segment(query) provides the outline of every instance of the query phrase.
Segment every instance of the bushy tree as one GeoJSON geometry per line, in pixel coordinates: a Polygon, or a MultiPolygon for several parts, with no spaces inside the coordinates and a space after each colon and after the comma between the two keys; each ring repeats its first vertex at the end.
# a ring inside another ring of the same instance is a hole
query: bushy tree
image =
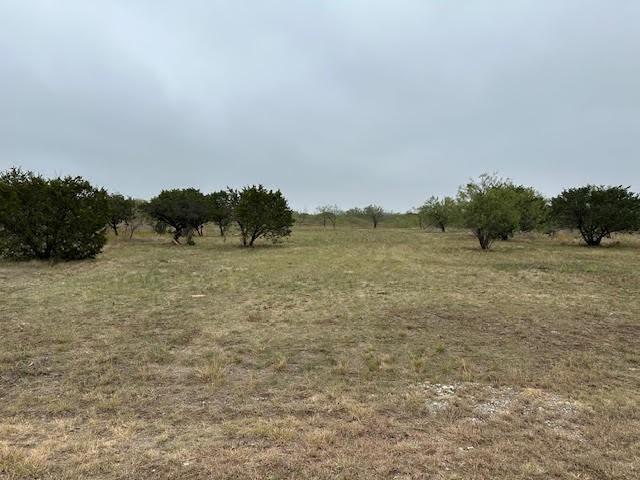
{"type": "Polygon", "coordinates": [[[109,217],[108,224],[116,235],[119,235],[118,226],[123,223],[127,223],[133,218],[135,202],[132,198],[126,198],[120,194],[112,194],[108,196],[109,208],[109,217]]]}
{"type": "Polygon", "coordinates": [[[271,239],[275,241],[282,237],[290,235],[293,222],[293,212],[289,207],[286,199],[279,190],[268,190],[262,185],[245,187],[240,190],[228,190],[229,196],[233,210],[233,217],[239,228],[243,246],[253,246],[255,241],[262,237],[271,239]]]}
{"type": "Polygon", "coordinates": [[[153,198],[148,204],[146,208],[148,214],[158,222],[161,222],[173,228],[173,239],[175,243],[180,244],[180,237],[186,237],[187,245],[193,245],[193,232],[207,222],[210,211],[209,200],[198,190],[193,188],[183,189],[163,190],[158,196],[153,198]]]}
{"type": "Polygon", "coordinates": [[[532,188],[519,185],[515,185],[509,180],[504,180],[499,188],[503,189],[505,198],[510,196],[510,200],[514,205],[518,214],[518,218],[517,223],[500,233],[499,238],[503,241],[513,237],[516,231],[527,232],[540,229],[548,222],[549,211],[549,207],[546,199],[532,188]]]}
{"type": "Polygon", "coordinates": [[[210,209],[209,219],[218,226],[221,237],[224,237],[227,230],[231,224],[233,219],[233,207],[229,191],[225,190],[212,193],[207,196],[210,203],[210,209]]]}
{"type": "Polygon", "coordinates": [[[381,221],[385,214],[383,207],[376,205],[371,204],[365,207],[362,211],[364,216],[368,217],[372,223],[374,230],[378,225],[380,221],[381,221]]]}
{"type": "Polygon", "coordinates": [[[629,187],[615,186],[600,186],[588,185],[581,187],[565,190],[558,196],[552,199],[552,216],[558,226],[578,229],[586,244],[590,246],[599,246],[603,238],[615,232],[635,230],[640,227],[640,197],[629,190],[629,187]]]}
{"type": "Polygon", "coordinates": [[[519,214],[518,229],[523,232],[529,232],[542,229],[544,226],[548,225],[550,214],[549,202],[539,193],[534,189],[530,187],[520,186],[513,186],[513,190],[516,197],[515,201],[519,214]]]}
{"type": "Polygon", "coordinates": [[[31,258],[46,259],[74,260],[94,257],[101,251],[106,241],[105,230],[110,215],[107,193],[104,189],[96,189],[88,182],[80,177],[70,177],[47,179],[33,173],[14,168],[0,175],[0,254],[14,259],[27,259],[31,258]]]}
{"type": "Polygon", "coordinates": [[[445,232],[448,225],[455,222],[457,218],[459,209],[456,200],[450,197],[446,197],[441,199],[432,195],[419,209],[418,214],[425,224],[435,226],[441,229],[442,232],[445,232]]]}
{"type": "Polygon", "coordinates": [[[492,175],[484,174],[476,182],[470,182],[459,190],[458,198],[465,226],[470,228],[479,241],[481,248],[485,250],[489,249],[495,240],[504,236],[506,232],[514,232],[517,228],[520,217],[515,196],[510,182],[492,175]]]}
{"type": "Polygon", "coordinates": [[[335,228],[337,218],[340,213],[340,210],[337,205],[325,205],[317,208],[316,210],[318,214],[321,218],[323,223],[323,227],[326,227],[328,221],[333,226],[331,227],[335,228]]]}
{"type": "Polygon", "coordinates": [[[484,174],[477,181],[469,183],[459,190],[458,201],[463,223],[474,231],[483,249],[489,249],[494,239],[508,240],[518,231],[526,232],[541,229],[549,223],[549,206],[547,200],[532,188],[513,184],[510,180],[500,178],[494,175],[484,174]]]}
{"type": "Polygon", "coordinates": [[[345,216],[352,217],[360,217],[364,218],[366,216],[364,210],[364,209],[358,207],[354,207],[349,209],[344,212],[345,216]]]}

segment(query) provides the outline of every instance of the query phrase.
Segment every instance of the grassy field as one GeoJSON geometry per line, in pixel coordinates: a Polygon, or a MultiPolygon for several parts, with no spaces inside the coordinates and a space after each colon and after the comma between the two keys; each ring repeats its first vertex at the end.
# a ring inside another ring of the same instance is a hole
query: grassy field
{"type": "Polygon", "coordinates": [[[284,244],[238,249],[237,239],[202,238],[195,247],[171,247],[169,237],[145,236],[129,241],[113,240],[95,261],[52,265],[40,263],[0,264],[0,479],[206,479],[329,479],[498,479],[636,479],[640,477],[640,239],[627,237],[619,243],[593,250],[563,239],[521,238],[496,244],[494,251],[482,252],[468,233],[429,233],[407,229],[298,229],[284,244]]]}

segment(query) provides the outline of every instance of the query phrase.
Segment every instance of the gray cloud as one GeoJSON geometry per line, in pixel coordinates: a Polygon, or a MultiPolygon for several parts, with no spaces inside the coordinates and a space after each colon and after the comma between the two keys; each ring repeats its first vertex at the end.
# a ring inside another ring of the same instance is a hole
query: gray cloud
{"type": "Polygon", "coordinates": [[[0,168],[19,165],[48,174],[80,174],[112,190],[147,198],[163,188],[194,185],[206,191],[257,182],[282,188],[297,209],[329,202],[346,207],[376,202],[400,211],[412,207],[431,194],[451,194],[469,177],[493,170],[552,195],[565,186],[584,183],[628,184],[640,191],[640,4],[634,0],[428,1],[192,1],[186,2],[4,0],[0,8],[0,168]]]}

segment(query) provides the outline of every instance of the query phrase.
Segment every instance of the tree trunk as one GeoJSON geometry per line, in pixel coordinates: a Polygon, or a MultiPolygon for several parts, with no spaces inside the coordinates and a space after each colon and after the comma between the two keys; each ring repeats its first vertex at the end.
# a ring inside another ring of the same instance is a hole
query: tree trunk
{"type": "Polygon", "coordinates": [[[198,229],[188,228],[186,233],[187,245],[191,245],[189,246],[195,245],[195,242],[193,241],[194,229],[197,233],[198,229]]]}
{"type": "Polygon", "coordinates": [[[492,241],[488,233],[480,230],[476,230],[475,234],[479,241],[482,250],[489,250],[491,245],[492,241]]]}
{"type": "Polygon", "coordinates": [[[581,235],[587,246],[600,246],[602,238],[604,237],[604,234],[598,234],[592,231],[581,229],[580,230],[581,235]]]}
{"type": "Polygon", "coordinates": [[[262,233],[258,230],[254,230],[254,231],[251,236],[249,243],[249,247],[253,247],[255,240],[260,237],[260,233],[262,233]]]}
{"type": "Polygon", "coordinates": [[[602,238],[601,236],[592,237],[592,236],[587,237],[583,237],[585,241],[588,246],[600,246],[602,238]]]}

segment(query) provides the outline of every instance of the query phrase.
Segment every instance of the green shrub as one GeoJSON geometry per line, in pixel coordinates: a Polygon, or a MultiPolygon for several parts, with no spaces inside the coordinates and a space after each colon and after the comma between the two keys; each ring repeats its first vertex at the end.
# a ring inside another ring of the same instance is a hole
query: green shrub
{"type": "Polygon", "coordinates": [[[482,249],[488,250],[496,239],[503,238],[517,229],[520,216],[517,204],[517,198],[509,182],[499,178],[485,174],[480,177],[479,181],[469,183],[460,189],[459,196],[459,202],[465,226],[471,229],[478,240],[482,249]]]}
{"type": "Polygon", "coordinates": [[[33,173],[14,168],[0,175],[0,255],[15,259],[54,259],[69,260],[89,258],[93,257],[101,251],[106,241],[105,231],[109,216],[109,206],[106,190],[93,188],[90,183],[80,177],[70,177],[47,179],[33,173]]]}
{"type": "Polygon", "coordinates": [[[108,225],[113,231],[115,235],[119,234],[118,226],[122,223],[127,223],[134,217],[136,204],[132,198],[126,198],[120,194],[112,194],[108,196],[109,210],[109,216],[108,225]]]}
{"type": "Polygon", "coordinates": [[[255,241],[259,238],[269,238],[274,242],[283,237],[290,235],[293,222],[293,212],[289,207],[286,199],[279,190],[268,190],[261,185],[246,187],[239,191],[235,190],[229,190],[229,196],[233,211],[233,217],[239,227],[243,246],[253,246],[255,241]]]}
{"type": "Polygon", "coordinates": [[[231,201],[230,193],[223,189],[222,191],[214,192],[206,196],[211,206],[210,207],[209,220],[213,222],[218,226],[221,237],[224,237],[226,232],[231,224],[233,219],[233,208],[231,201]]]}
{"type": "Polygon", "coordinates": [[[455,224],[459,215],[459,207],[455,199],[448,197],[441,199],[432,195],[418,210],[420,225],[431,225],[440,228],[442,232],[445,232],[447,227],[451,224],[455,224]]]}
{"type": "Polygon", "coordinates": [[[609,187],[589,185],[583,187],[567,189],[552,200],[552,216],[558,226],[578,229],[586,244],[590,246],[599,246],[602,239],[615,232],[635,230],[640,227],[640,197],[622,186],[611,186],[609,187]]]}
{"type": "Polygon", "coordinates": [[[547,200],[532,188],[513,184],[510,180],[497,177],[493,175],[483,174],[478,181],[470,182],[459,190],[457,205],[464,225],[470,228],[478,239],[482,249],[489,249],[495,239],[507,240],[513,236],[516,231],[526,232],[543,229],[549,222],[549,206],[547,200]]]}
{"type": "Polygon", "coordinates": [[[174,242],[180,244],[180,238],[184,236],[187,240],[187,244],[191,245],[194,243],[192,239],[194,231],[198,229],[208,221],[210,213],[210,206],[206,196],[196,189],[189,188],[185,189],[164,190],[156,197],[155,197],[146,205],[147,213],[159,223],[163,223],[173,228],[174,242]]]}

